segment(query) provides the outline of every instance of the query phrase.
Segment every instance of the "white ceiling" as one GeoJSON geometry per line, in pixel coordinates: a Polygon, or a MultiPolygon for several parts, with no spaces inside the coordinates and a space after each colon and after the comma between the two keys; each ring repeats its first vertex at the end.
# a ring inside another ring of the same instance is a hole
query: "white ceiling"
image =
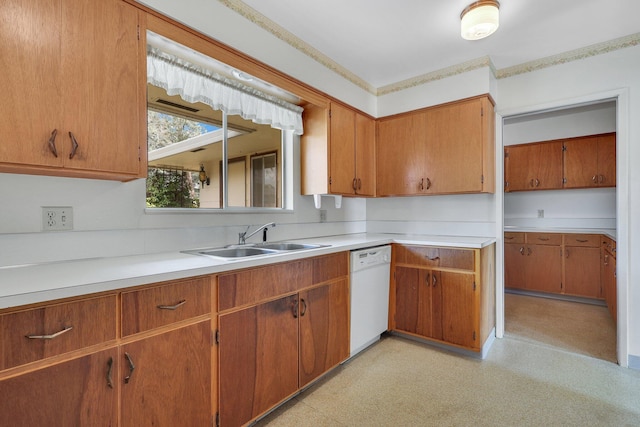
{"type": "Polygon", "coordinates": [[[338,66],[345,69],[375,88],[381,87],[488,56],[498,70],[620,38],[640,32],[640,0],[500,0],[500,27],[496,33],[486,39],[478,41],[465,41],[460,36],[460,13],[472,0],[263,0],[220,0],[228,5],[243,3],[267,19],[260,24],[278,32],[278,25],[291,33],[299,47],[311,46],[322,53],[338,66]]]}

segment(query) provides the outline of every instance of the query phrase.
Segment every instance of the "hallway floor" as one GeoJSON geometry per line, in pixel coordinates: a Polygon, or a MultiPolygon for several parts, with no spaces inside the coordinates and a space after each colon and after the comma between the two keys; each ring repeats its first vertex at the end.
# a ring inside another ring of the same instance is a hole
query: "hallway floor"
{"type": "MultiPolygon", "coordinates": [[[[552,426],[640,426],[640,371],[620,367],[614,363],[533,339],[525,339],[510,332],[503,338],[495,341],[485,360],[469,358],[396,336],[386,336],[378,343],[343,365],[259,422],[259,426],[552,426]]],[[[561,319],[555,325],[570,323],[561,319]]]]}

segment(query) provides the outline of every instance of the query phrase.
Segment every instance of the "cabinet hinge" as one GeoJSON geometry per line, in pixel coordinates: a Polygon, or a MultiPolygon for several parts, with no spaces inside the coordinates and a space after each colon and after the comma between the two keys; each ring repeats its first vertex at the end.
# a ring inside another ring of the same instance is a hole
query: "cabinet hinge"
{"type": "MultiPolygon", "coordinates": [[[[219,412],[216,412],[215,417],[215,426],[218,427],[220,426],[220,417],[219,412]]],[[[213,423],[213,420],[212,421],[213,423]]]]}
{"type": "Polygon", "coordinates": [[[484,175],[481,175],[481,184],[484,184],[484,175]]]}
{"type": "Polygon", "coordinates": [[[220,341],[220,331],[218,330],[216,330],[215,335],[215,339],[214,341],[216,345],[219,345],[220,341]]]}
{"type": "Polygon", "coordinates": [[[562,150],[564,152],[568,151],[567,150],[566,144],[565,146],[563,143],[562,150]]]}
{"type": "Polygon", "coordinates": [[[475,293],[476,289],[476,282],[474,282],[473,285],[473,290],[475,293]]]}
{"type": "Polygon", "coordinates": [[[329,182],[330,186],[332,183],[332,179],[333,178],[329,177],[329,182]]]}
{"type": "Polygon", "coordinates": [[[332,111],[333,110],[329,109],[329,118],[333,117],[332,116],[332,111]]]}
{"type": "Polygon", "coordinates": [[[508,158],[509,156],[509,152],[507,151],[505,151],[505,158],[508,158]]]}
{"type": "Polygon", "coordinates": [[[565,177],[563,177],[563,184],[566,184],[567,182],[567,178],[565,177]]]}
{"type": "Polygon", "coordinates": [[[138,25],[137,28],[137,39],[140,40],[140,25],[138,25]]]}
{"type": "Polygon", "coordinates": [[[484,115],[484,110],[482,106],[481,108],[481,117],[485,116],[484,115]]]}
{"type": "Polygon", "coordinates": [[[473,339],[475,342],[476,338],[476,331],[474,331],[473,334],[473,339]]]}
{"type": "Polygon", "coordinates": [[[560,289],[563,290],[563,284],[561,281],[560,285],[560,289]]]}

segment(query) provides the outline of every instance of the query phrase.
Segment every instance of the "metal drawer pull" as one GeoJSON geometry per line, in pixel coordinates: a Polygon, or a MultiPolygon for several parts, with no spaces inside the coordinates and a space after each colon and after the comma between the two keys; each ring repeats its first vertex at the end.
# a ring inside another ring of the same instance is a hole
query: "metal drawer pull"
{"type": "Polygon", "coordinates": [[[56,158],[58,157],[57,152],[56,146],[55,145],[55,141],[57,134],[57,129],[54,129],[52,132],[50,137],[48,141],[49,148],[52,153],[56,158]]]}
{"type": "Polygon", "coordinates": [[[186,304],[186,300],[182,300],[177,303],[178,304],[172,305],[158,305],[157,308],[164,310],[175,310],[180,307],[186,304]]]}
{"type": "Polygon", "coordinates": [[[426,258],[430,261],[435,261],[440,259],[440,257],[438,256],[434,257],[430,257],[427,255],[425,255],[425,259],[426,258]]]}
{"type": "Polygon", "coordinates": [[[134,370],[135,370],[135,366],[131,357],[126,351],[124,355],[129,365],[129,373],[124,379],[124,383],[126,384],[129,382],[134,370]]]}
{"type": "Polygon", "coordinates": [[[577,242],[585,243],[588,242],[588,239],[576,239],[577,242]]]}
{"type": "Polygon", "coordinates": [[[110,388],[113,388],[112,375],[113,362],[113,358],[111,357],[110,356],[107,362],[108,369],[106,377],[107,382],[107,386],[110,388]]]}
{"type": "Polygon", "coordinates": [[[524,255],[524,247],[520,247],[519,251],[521,255],[524,255]]]}
{"type": "Polygon", "coordinates": [[[69,132],[69,136],[72,142],[72,149],[69,155],[69,159],[73,159],[77,151],[79,145],[75,137],[72,133],[73,132],[69,132]]]}
{"type": "Polygon", "coordinates": [[[58,332],[53,334],[47,335],[26,335],[26,338],[33,339],[49,340],[58,337],[63,334],[73,329],[73,327],[69,326],[58,332]]]}
{"type": "Polygon", "coordinates": [[[510,236],[509,237],[505,236],[504,239],[507,240],[511,240],[515,238],[516,237],[510,236]]]}
{"type": "Polygon", "coordinates": [[[544,238],[538,237],[538,240],[545,241],[551,240],[548,238],[544,238]]]}

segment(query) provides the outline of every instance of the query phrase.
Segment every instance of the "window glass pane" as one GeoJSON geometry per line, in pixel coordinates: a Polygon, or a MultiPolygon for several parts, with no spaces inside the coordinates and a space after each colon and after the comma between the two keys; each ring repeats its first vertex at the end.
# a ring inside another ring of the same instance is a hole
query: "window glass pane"
{"type": "Polygon", "coordinates": [[[278,178],[277,171],[276,152],[264,155],[252,157],[252,205],[256,207],[277,207],[277,188],[278,178]]]}

